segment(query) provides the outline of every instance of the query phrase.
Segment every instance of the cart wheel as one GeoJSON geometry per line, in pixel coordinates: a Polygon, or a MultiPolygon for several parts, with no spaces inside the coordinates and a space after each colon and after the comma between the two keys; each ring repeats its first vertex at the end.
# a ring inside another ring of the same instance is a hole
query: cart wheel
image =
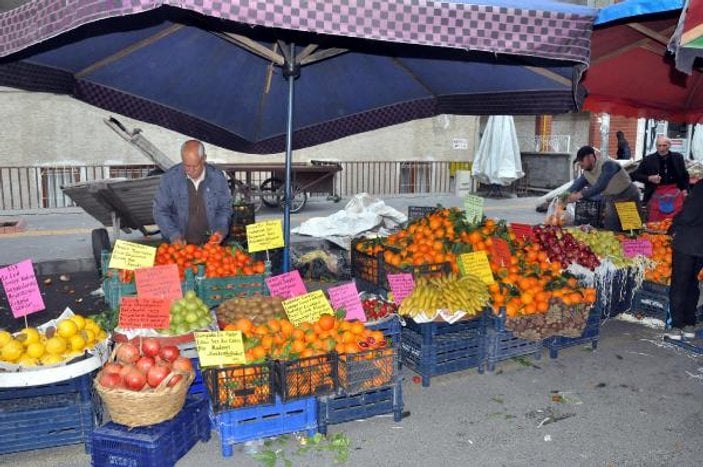
{"type": "Polygon", "coordinates": [[[280,205],[284,196],[284,185],[282,180],[274,177],[265,180],[260,187],[262,203],[268,207],[276,207],[280,205]]]}
{"type": "Polygon", "coordinates": [[[262,206],[262,202],[261,197],[255,195],[249,186],[238,180],[234,180],[232,183],[232,188],[233,204],[253,204],[255,212],[258,212],[262,206]]]}
{"type": "MultiPolygon", "coordinates": [[[[305,207],[307,200],[307,193],[303,191],[300,186],[294,186],[292,192],[293,190],[293,198],[291,204],[290,213],[296,213],[300,211],[305,207]]],[[[283,209],[283,200],[281,200],[281,206],[283,209]]]]}
{"type": "Polygon", "coordinates": [[[100,276],[107,272],[102,270],[101,258],[103,250],[110,250],[111,246],[109,236],[107,230],[103,228],[92,230],[91,235],[92,250],[97,270],[100,276]]]}

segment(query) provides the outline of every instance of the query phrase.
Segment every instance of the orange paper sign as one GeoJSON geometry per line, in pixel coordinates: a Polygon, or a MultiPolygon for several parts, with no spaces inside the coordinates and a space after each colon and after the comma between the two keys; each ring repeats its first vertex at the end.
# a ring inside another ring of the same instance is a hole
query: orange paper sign
{"type": "Polygon", "coordinates": [[[165,329],[169,327],[170,321],[170,299],[143,297],[122,297],[119,314],[119,327],[126,329],[142,328],[153,329],[165,329]]]}

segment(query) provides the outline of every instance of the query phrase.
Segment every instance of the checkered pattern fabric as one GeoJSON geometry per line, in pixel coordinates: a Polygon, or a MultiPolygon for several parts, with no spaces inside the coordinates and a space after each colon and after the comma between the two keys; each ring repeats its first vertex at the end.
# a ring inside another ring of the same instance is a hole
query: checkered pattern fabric
{"type": "Polygon", "coordinates": [[[593,16],[497,6],[418,0],[252,0],[66,0],[35,0],[0,15],[0,58],[85,24],[107,18],[139,13],[165,6],[170,6],[241,23],[326,34],[423,45],[427,45],[558,59],[566,59],[588,64],[593,16]]]}

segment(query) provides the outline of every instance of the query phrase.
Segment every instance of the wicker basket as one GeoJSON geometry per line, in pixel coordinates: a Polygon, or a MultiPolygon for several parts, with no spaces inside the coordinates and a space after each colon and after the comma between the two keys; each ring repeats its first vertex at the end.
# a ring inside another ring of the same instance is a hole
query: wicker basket
{"type": "Polygon", "coordinates": [[[141,391],[136,391],[120,388],[106,388],[99,384],[98,380],[100,372],[94,381],[94,387],[107,407],[111,418],[114,422],[131,428],[151,425],[172,419],[179,413],[183,406],[190,386],[194,378],[194,372],[185,373],[172,372],[155,388],[148,388],[141,391]],[[182,374],[184,378],[171,387],[167,387],[168,382],[177,374],[182,374]]]}

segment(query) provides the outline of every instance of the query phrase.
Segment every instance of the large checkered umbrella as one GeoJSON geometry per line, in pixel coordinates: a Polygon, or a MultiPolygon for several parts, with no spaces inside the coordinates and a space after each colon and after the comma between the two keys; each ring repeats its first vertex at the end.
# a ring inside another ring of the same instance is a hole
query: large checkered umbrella
{"type": "Polygon", "coordinates": [[[440,114],[550,114],[577,110],[583,96],[577,83],[589,60],[590,34],[596,10],[541,0],[442,1],[412,0],[350,0],[328,1],[292,0],[111,0],[13,1],[19,5],[0,14],[0,74],[0,85],[69,94],[90,104],[184,133],[219,146],[249,153],[272,153],[286,149],[288,170],[291,150],[390,125],[440,114]]]}

